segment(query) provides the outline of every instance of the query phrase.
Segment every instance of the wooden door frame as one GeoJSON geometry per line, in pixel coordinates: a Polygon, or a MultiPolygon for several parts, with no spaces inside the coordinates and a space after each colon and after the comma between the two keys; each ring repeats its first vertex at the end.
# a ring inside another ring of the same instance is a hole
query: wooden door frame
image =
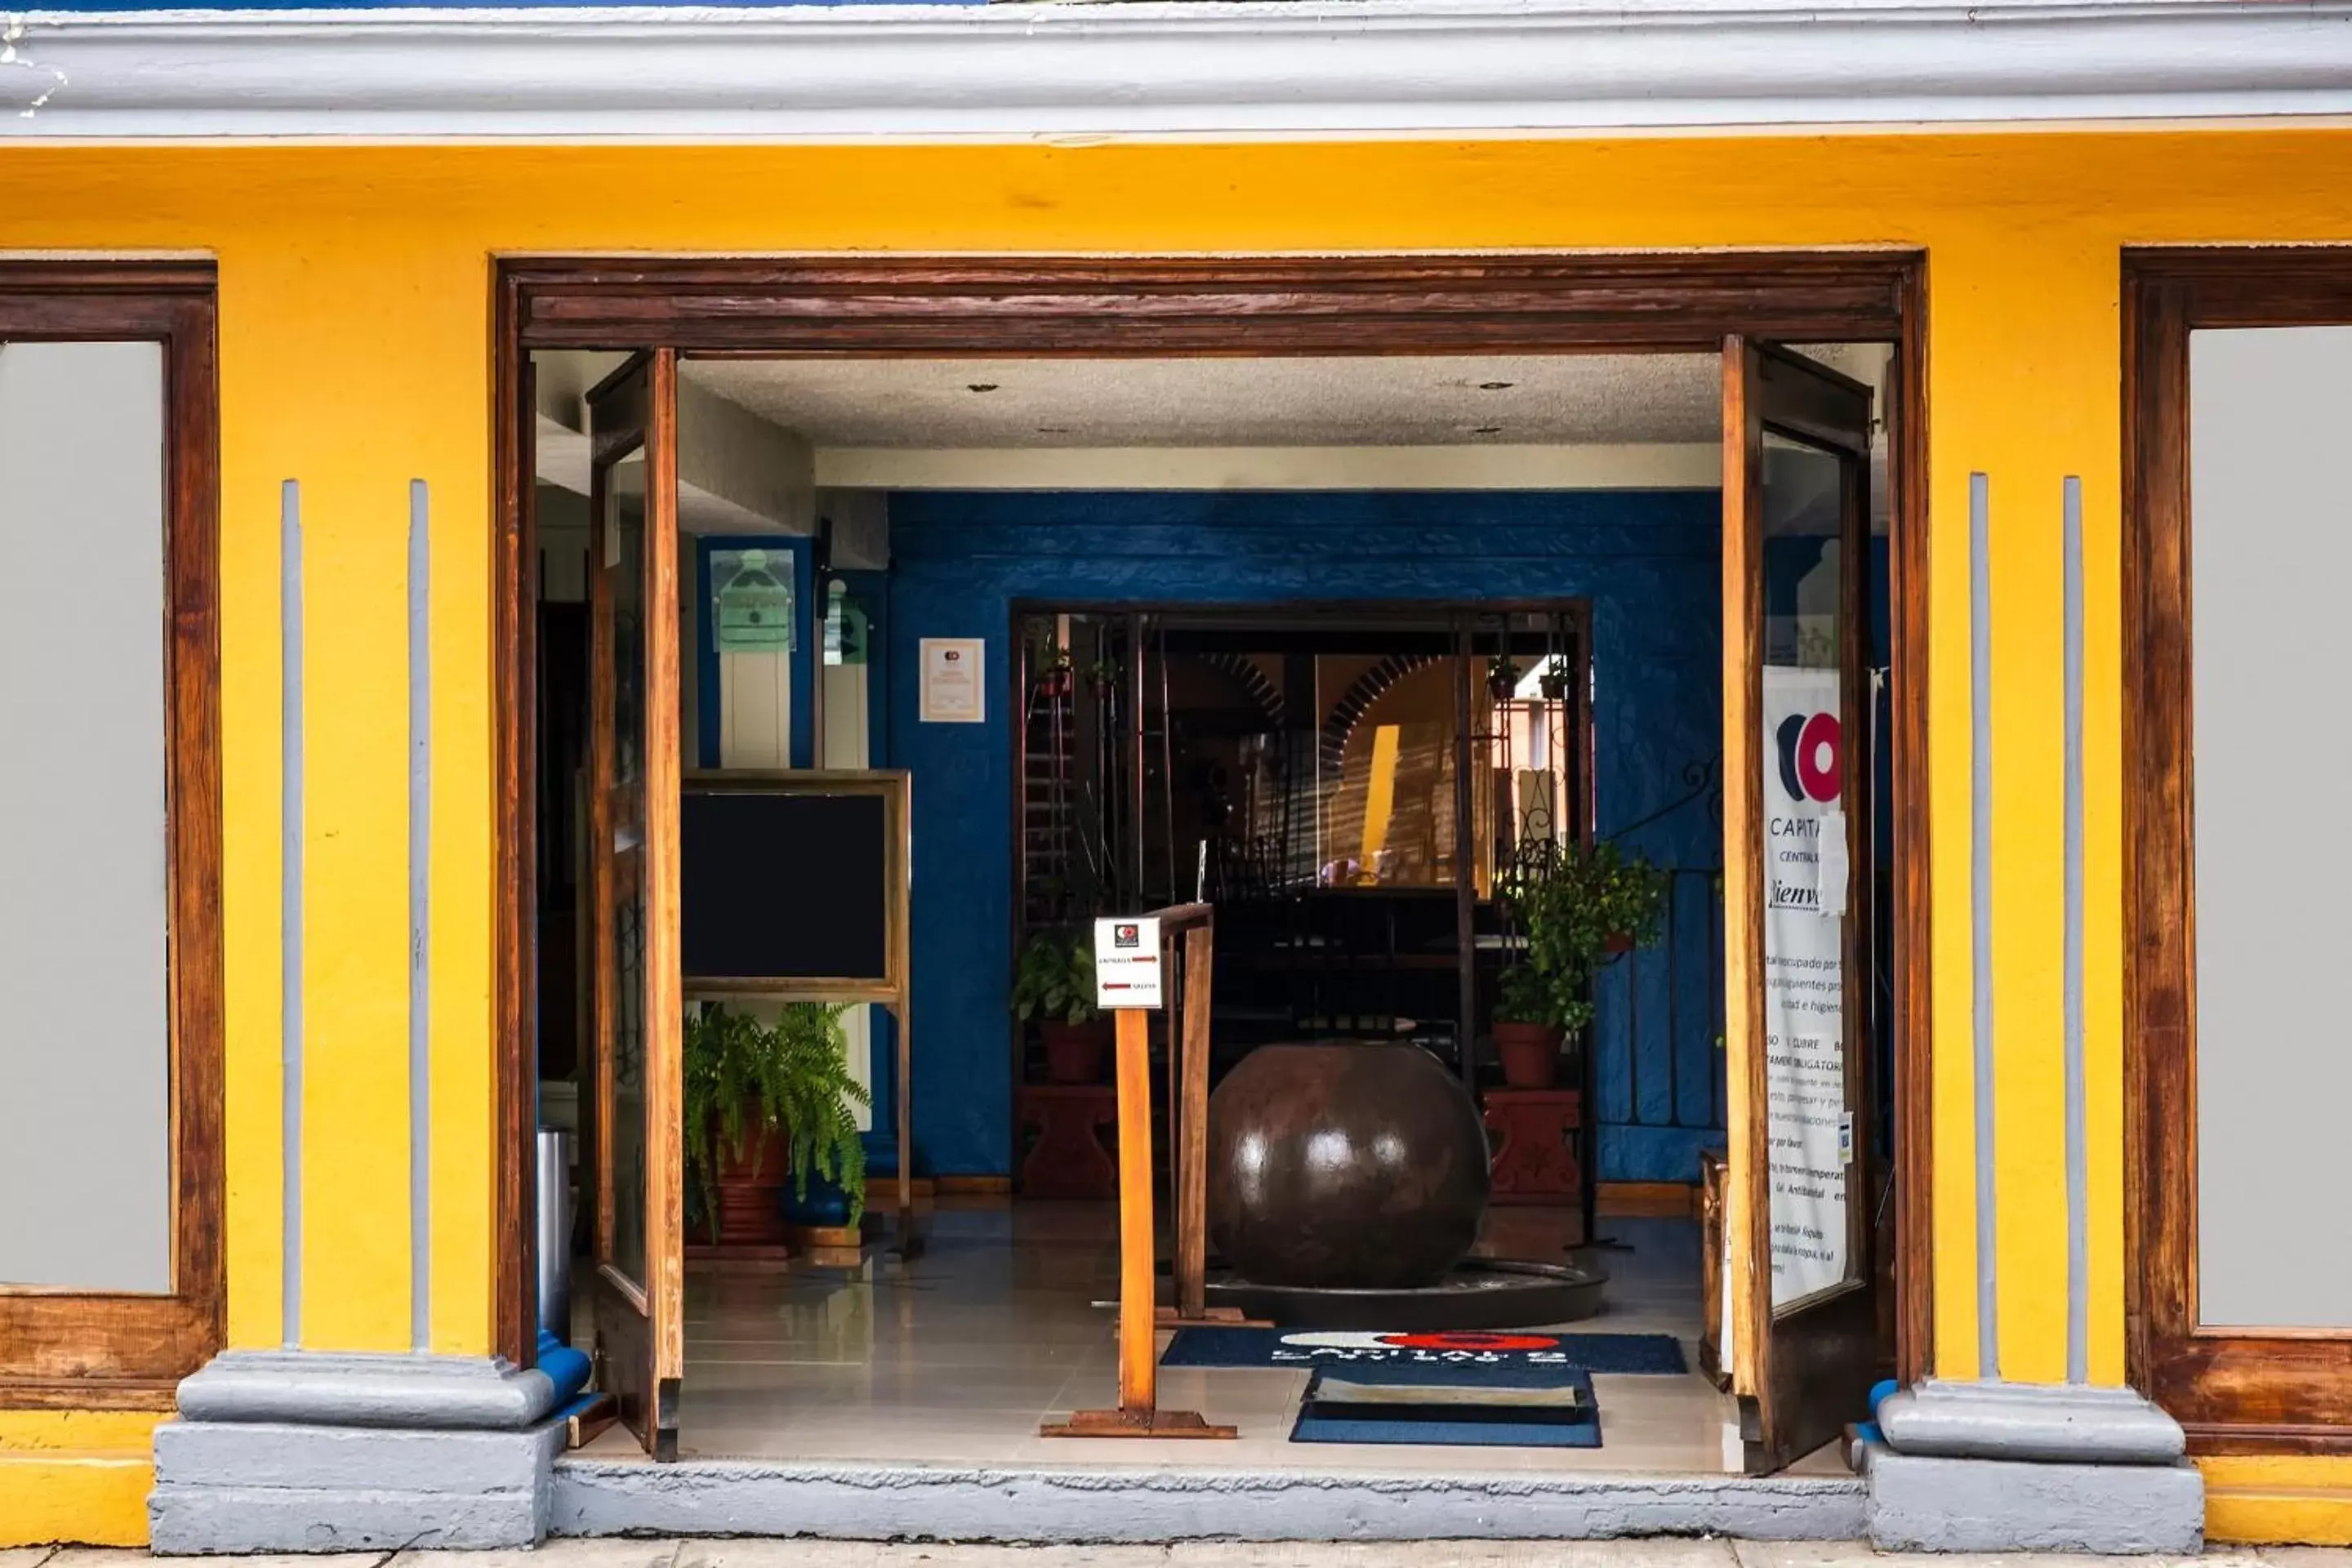
{"type": "Polygon", "coordinates": [[[2352,1332],[2199,1331],[2195,1288],[2197,1171],[2192,624],[2189,335],[2192,330],[2352,322],[2352,247],[2233,247],[2124,252],[2124,482],[2122,643],[2124,653],[2125,1046],[2126,1357],[2130,1382],[2183,1424],[2192,1453],[2352,1453],[2352,1332]]]}
{"type": "Polygon", "coordinates": [[[1931,1366],[1929,845],[1926,814],[1927,565],[1925,255],[1916,250],[1805,251],[1180,257],[1003,256],[729,258],[517,257],[500,258],[493,274],[493,669],[496,734],[497,1032],[493,1345],[510,1359],[527,1362],[533,1343],[530,1198],[534,1068],[530,1025],[534,883],[530,787],[534,756],[530,623],[535,565],[530,514],[529,358],[531,350],[675,348],[692,354],[758,357],[1230,357],[1443,354],[1665,352],[1718,354],[1728,333],[1790,342],[1877,341],[1897,345],[1892,622],[1899,683],[1893,708],[1895,779],[1906,809],[1895,824],[1898,1362],[1907,1380],[1931,1366]]]}
{"type": "MultiPolygon", "coordinates": [[[[1734,1373],[1750,1474],[1770,1473],[1836,1436],[1836,1426],[1799,1437],[1787,1414],[1801,1405],[1818,1412],[1824,1400],[1804,1401],[1803,1391],[1841,1374],[1853,1378],[1853,1398],[1865,1394],[1875,1368],[1846,1369],[1840,1354],[1865,1353],[1878,1342],[1880,1271],[1871,1200],[1878,1170],[1875,1136],[1859,1139],[1846,1178],[1848,1279],[1787,1305],[1788,1316],[1811,1318],[1815,1326],[1781,1342],[1783,1309],[1773,1300],[1769,1107],[1767,902],[1757,885],[1771,877],[1761,766],[1766,636],[1763,450],[1770,437],[1801,442],[1840,465],[1838,689],[1841,722],[1852,737],[1866,705],[1870,390],[1849,377],[1774,344],[1732,338],[1723,353],[1727,547],[1723,552],[1726,821],[1739,820],[1754,853],[1726,871],[1727,1038],[1741,1045],[1746,1072],[1727,1096],[1759,1117],[1745,1148],[1748,1200],[1725,1203],[1726,1226],[1741,1224],[1729,1247],[1750,1261],[1742,1292],[1738,1272],[1725,1278],[1722,1310],[1734,1326],[1734,1373]],[[1728,543],[1733,511],[1739,512],[1739,544],[1728,543]]],[[[1875,943],[1874,874],[1851,891],[1840,934],[1846,1100],[1875,1108],[1876,1042],[1870,1031],[1871,955],[1875,943]]],[[[1870,749],[1848,742],[1841,751],[1842,800],[1851,864],[1868,865],[1874,830],[1870,749]]]]}
{"type": "Polygon", "coordinates": [[[682,756],[678,742],[676,355],[659,349],[634,356],[590,391],[591,538],[606,542],[591,552],[591,896],[593,966],[591,1045],[593,1267],[588,1284],[601,1361],[613,1368],[617,1413],[659,1460],[676,1458],[677,1397],[682,1376],[682,1131],[676,1100],[682,1002],[678,950],[678,853],[682,756]],[[645,707],[635,792],[642,801],[639,905],[642,911],[643,1134],[649,1190],[642,1194],[644,1258],[635,1278],[614,1255],[618,1224],[614,1145],[620,1121],[613,1047],[621,1004],[611,966],[615,908],[614,796],[627,788],[615,781],[614,558],[613,476],[632,453],[643,458],[646,489],[638,563],[645,707]],[[620,412],[635,419],[608,446],[597,428],[599,406],[607,395],[624,399],[620,412]]]}
{"type": "Polygon", "coordinates": [[[215,269],[210,262],[0,262],[0,341],[158,341],[164,352],[165,716],[166,720],[169,1094],[172,1290],[162,1294],[0,1289],[0,1407],[172,1409],[179,1380],[201,1368],[224,1343],[226,1306],[219,615],[219,510],[215,269]]]}

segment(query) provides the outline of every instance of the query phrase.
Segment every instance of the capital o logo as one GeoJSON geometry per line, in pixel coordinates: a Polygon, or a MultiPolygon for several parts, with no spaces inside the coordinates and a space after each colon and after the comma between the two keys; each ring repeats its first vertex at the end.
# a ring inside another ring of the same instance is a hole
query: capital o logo
{"type": "Polygon", "coordinates": [[[1824,804],[1837,800],[1842,789],[1842,731],[1838,718],[1831,712],[1794,713],[1784,719],[1777,729],[1776,746],[1781,784],[1791,799],[1824,804]]]}

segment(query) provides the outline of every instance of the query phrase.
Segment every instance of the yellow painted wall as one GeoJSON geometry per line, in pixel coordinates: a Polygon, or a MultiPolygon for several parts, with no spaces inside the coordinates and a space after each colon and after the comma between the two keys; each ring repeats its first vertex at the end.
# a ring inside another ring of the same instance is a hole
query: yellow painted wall
{"type": "Polygon", "coordinates": [[[2278,1456],[2215,1458],[2198,1461],[2207,1483],[2207,1535],[2213,1541],[2261,1544],[2288,1543],[2338,1547],[2352,1546],[2352,1462],[2341,1458],[2278,1456]]]}
{"type": "Polygon", "coordinates": [[[1938,1368],[1977,1373],[1969,1025],[1966,487],[1971,470],[1990,475],[1994,531],[1999,1253],[2001,1372],[2050,1379],[2063,1372],[2059,828],[2059,480],[2085,484],[2089,1026],[2095,1376],[2123,1375],[2118,574],[2118,250],[2137,242],[2352,240],[2352,131],[1896,135],[1358,145],[529,149],[46,149],[0,151],[0,249],[195,249],[217,256],[221,271],[230,1311],[233,1342],[404,1348],[407,1317],[403,540],[406,484],[426,479],[435,496],[433,1344],[478,1352],[488,1342],[491,864],[488,840],[488,272],[496,251],[1391,250],[1410,248],[1905,246],[1928,252],[1938,1368]],[[310,661],[304,1321],[279,1321],[278,486],[304,487],[310,661]]]}
{"type": "Polygon", "coordinates": [[[152,1436],[161,1413],[0,1411],[0,1548],[65,1542],[99,1545],[138,1546],[147,1542],[146,1498],[152,1486],[152,1436]]]}

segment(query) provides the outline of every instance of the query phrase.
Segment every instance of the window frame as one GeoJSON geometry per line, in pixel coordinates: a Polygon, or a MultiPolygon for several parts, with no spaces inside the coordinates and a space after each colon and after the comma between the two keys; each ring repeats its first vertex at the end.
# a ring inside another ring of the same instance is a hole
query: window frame
{"type": "Polygon", "coordinates": [[[2193,687],[2189,343],[2192,330],[2352,323],[2352,247],[2232,247],[2124,252],[2124,519],[2123,554],[2125,938],[2126,1194],[2128,1372],[2133,1384],[2182,1423],[2192,1454],[2352,1454],[2352,1330],[2200,1327],[2198,1304],[2193,687]]]}
{"type": "Polygon", "coordinates": [[[0,261],[0,342],[150,341],[163,344],[165,403],[166,735],[169,933],[166,945],[173,1222],[172,1291],[165,1295],[0,1285],[0,1408],[170,1408],[178,1381],[202,1366],[223,1344],[225,1314],[222,952],[216,273],[210,262],[0,261]]]}

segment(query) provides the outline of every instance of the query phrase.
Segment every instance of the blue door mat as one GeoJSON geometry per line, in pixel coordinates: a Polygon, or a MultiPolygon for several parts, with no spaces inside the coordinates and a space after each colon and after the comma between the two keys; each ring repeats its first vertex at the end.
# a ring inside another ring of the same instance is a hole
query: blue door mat
{"type": "Polygon", "coordinates": [[[1188,1326],[1177,1330],[1160,1361],[1167,1367],[1256,1367],[1326,1371],[1349,1378],[1508,1386],[1562,1386],[1585,1373],[1681,1375],[1688,1369],[1678,1340],[1664,1334],[1552,1333],[1540,1331],[1400,1332],[1188,1326]]]}
{"type": "Polygon", "coordinates": [[[1318,1373],[1311,1379],[1290,1437],[1293,1442],[1321,1443],[1597,1447],[1602,1444],[1590,1375],[1575,1373],[1574,1381],[1537,1387],[1500,1387],[1454,1383],[1398,1383],[1384,1377],[1371,1382],[1318,1373]]]}

